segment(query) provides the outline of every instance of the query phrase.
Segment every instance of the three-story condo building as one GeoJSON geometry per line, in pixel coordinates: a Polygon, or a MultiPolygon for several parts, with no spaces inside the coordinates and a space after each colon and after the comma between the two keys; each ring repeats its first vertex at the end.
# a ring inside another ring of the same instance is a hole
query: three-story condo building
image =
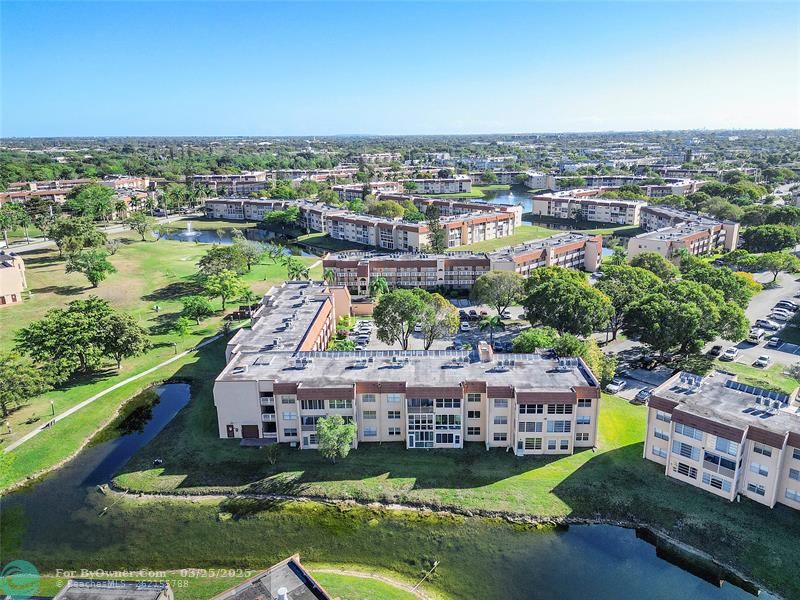
{"type": "Polygon", "coordinates": [[[329,352],[324,350],[338,316],[349,313],[349,294],[345,288],[330,287],[320,282],[287,282],[269,292],[254,315],[252,328],[239,331],[227,345],[227,364],[214,383],[214,395],[220,438],[243,438],[245,444],[284,442],[308,449],[317,447],[316,423],[321,417],[337,414],[356,423],[358,442],[403,442],[407,448],[462,448],[465,442],[481,442],[487,447],[511,448],[518,454],[565,454],[596,445],[600,388],[596,378],[581,359],[546,359],[534,354],[507,354],[495,356],[490,345],[482,341],[474,351],[387,351],[329,352]]]}

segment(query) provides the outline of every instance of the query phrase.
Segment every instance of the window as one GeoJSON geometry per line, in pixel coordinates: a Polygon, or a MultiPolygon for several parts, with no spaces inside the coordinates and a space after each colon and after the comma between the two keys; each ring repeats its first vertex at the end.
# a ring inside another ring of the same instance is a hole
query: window
{"type": "Polygon", "coordinates": [[[376,398],[375,394],[362,394],[362,402],[375,402],[376,398]]]}
{"type": "Polygon", "coordinates": [[[365,427],[363,428],[364,436],[367,437],[376,437],[377,435],[377,428],[375,427],[365,427]]]}
{"type": "Polygon", "coordinates": [[[433,400],[429,399],[411,398],[407,400],[407,404],[408,408],[433,408],[433,400]]]}
{"type": "Polygon", "coordinates": [[[684,463],[679,462],[673,470],[682,475],[693,479],[697,479],[697,469],[688,465],[684,463]]]}
{"type": "Polygon", "coordinates": [[[507,424],[508,420],[507,416],[495,416],[494,419],[494,424],[497,425],[503,425],[507,424]]]}
{"type": "Polygon", "coordinates": [[[496,442],[503,442],[507,441],[507,434],[505,433],[494,433],[493,436],[493,440],[496,442]]]}
{"type": "Polygon", "coordinates": [[[481,414],[480,411],[476,411],[472,410],[474,411],[468,411],[467,413],[467,417],[471,419],[476,419],[480,418],[481,414]]]}
{"type": "Polygon", "coordinates": [[[304,410],[324,410],[324,400],[302,400],[301,403],[301,408],[304,410]]]}
{"type": "Polygon", "coordinates": [[[656,456],[662,458],[666,459],[667,457],[667,451],[664,449],[659,447],[653,446],[651,450],[651,453],[656,456]]]}
{"type": "Polygon", "coordinates": [[[297,419],[297,413],[295,412],[284,412],[283,415],[283,420],[292,421],[296,421],[297,419]]]}
{"type": "Polygon", "coordinates": [[[591,417],[589,416],[577,416],[576,419],[576,424],[581,425],[589,425],[591,422],[591,417]]]}
{"type": "Polygon", "coordinates": [[[585,432],[583,433],[576,433],[575,437],[576,441],[589,441],[589,433],[585,432]]]}
{"type": "Polygon", "coordinates": [[[699,449],[687,444],[675,440],[673,441],[672,450],[675,453],[687,458],[691,458],[692,460],[699,461],[700,456],[699,453],[699,449]]]}
{"type": "Polygon", "coordinates": [[[468,393],[467,396],[467,401],[470,402],[480,402],[481,400],[481,394],[479,393],[468,393]]]}
{"type": "Polygon", "coordinates": [[[772,451],[770,447],[759,443],[754,443],[753,448],[754,453],[762,455],[766,457],[771,457],[772,451]]]}
{"type": "Polygon", "coordinates": [[[525,450],[542,450],[542,438],[525,438],[524,444],[525,450]]]}
{"type": "Polygon", "coordinates": [[[669,433],[666,431],[655,428],[654,433],[654,437],[665,441],[669,441],[669,433]]]}
{"type": "Polygon", "coordinates": [[[335,399],[333,400],[329,400],[329,409],[352,409],[352,399],[335,399]]]}
{"type": "Polygon", "coordinates": [[[461,399],[443,399],[439,398],[435,400],[436,408],[460,408],[461,404],[461,399]]]}
{"type": "Polygon", "coordinates": [[[461,425],[461,415],[436,415],[435,421],[437,429],[460,429],[461,425]]]}
{"type": "Polygon", "coordinates": [[[471,435],[473,436],[480,435],[480,427],[467,427],[467,435],[471,435]]]}
{"type": "Polygon", "coordinates": [[[454,433],[436,433],[436,444],[454,444],[454,433]]]}
{"type": "MultiPolygon", "coordinates": [[[[731,471],[735,471],[736,467],[735,461],[720,457],[706,451],[704,454],[704,462],[712,464],[717,465],[722,468],[731,471]]],[[[721,472],[719,468],[714,470],[718,472],[721,472]]],[[[708,468],[708,465],[705,466],[708,468]]]]}
{"type": "Polygon", "coordinates": [[[508,399],[494,399],[494,407],[497,408],[507,408],[508,406],[508,399]]]}
{"type": "Polygon", "coordinates": [[[759,464],[760,463],[751,462],[750,467],[750,471],[764,477],[768,476],[769,471],[768,466],[759,464]]]}
{"type": "Polygon", "coordinates": [[[518,428],[519,432],[542,432],[543,428],[543,422],[518,422],[518,428]]]}
{"type": "Polygon", "coordinates": [[[712,476],[710,473],[703,472],[703,483],[713,488],[722,490],[728,493],[731,489],[731,483],[727,480],[712,476]]]}
{"type": "Polygon", "coordinates": [[[559,449],[562,450],[568,450],[569,448],[569,440],[567,439],[563,439],[559,441],[559,449]]]}
{"type": "Polygon", "coordinates": [[[787,488],[785,493],[785,497],[790,500],[792,500],[796,502],[800,502],[800,491],[789,488],[787,488]]]}
{"type": "Polygon", "coordinates": [[[590,408],[592,405],[592,399],[578,399],[578,407],[581,408],[590,408]]]}
{"type": "Polygon", "coordinates": [[[738,453],[739,444],[735,442],[718,437],[715,444],[715,449],[731,456],[736,456],[738,453]]]}
{"type": "Polygon", "coordinates": [[[389,402],[400,402],[402,398],[401,399],[401,394],[395,393],[391,393],[386,395],[386,401],[389,402]]]}
{"type": "Polygon", "coordinates": [[[297,437],[298,433],[298,432],[297,428],[286,428],[283,430],[284,436],[289,437],[297,437]]]}
{"type": "Polygon", "coordinates": [[[363,414],[363,418],[366,420],[373,420],[377,418],[377,412],[374,410],[364,410],[362,414],[363,414]]]}
{"type": "Polygon", "coordinates": [[[686,436],[698,440],[702,440],[704,436],[703,432],[697,429],[687,425],[680,423],[675,423],[675,430],[676,432],[686,436]]]}
{"type": "Polygon", "coordinates": [[[316,445],[318,442],[318,438],[317,434],[310,434],[308,437],[308,441],[309,445],[316,445]]]}
{"type": "Polygon", "coordinates": [[[397,420],[401,418],[401,411],[397,410],[391,410],[387,412],[388,419],[393,420],[397,420]]]}
{"type": "Polygon", "coordinates": [[[656,418],[661,421],[669,423],[670,421],[671,423],[671,415],[668,413],[658,410],[656,412],[656,418]]]}
{"type": "Polygon", "coordinates": [[[548,440],[547,443],[547,449],[550,450],[555,450],[556,448],[556,440],[548,440]]]}
{"type": "Polygon", "coordinates": [[[799,460],[800,460],[800,448],[794,448],[793,451],[793,458],[799,460]]]}
{"type": "Polygon", "coordinates": [[[281,403],[285,405],[290,404],[292,405],[295,404],[295,398],[292,396],[282,396],[281,399],[281,403]]]}
{"type": "Polygon", "coordinates": [[[567,433],[571,431],[571,421],[563,421],[557,420],[555,421],[549,421],[547,424],[547,431],[551,433],[567,433]]]}
{"type": "Polygon", "coordinates": [[[572,414],[573,410],[573,406],[570,404],[547,404],[547,414],[572,414]]]}
{"type": "Polygon", "coordinates": [[[800,470],[794,469],[790,469],[789,472],[789,478],[793,480],[800,481],[800,470]]]}
{"type": "Polygon", "coordinates": [[[765,496],[765,487],[760,484],[748,483],[747,488],[748,491],[756,494],[761,496],[765,496]]]}
{"type": "Polygon", "coordinates": [[[544,404],[519,404],[519,414],[543,414],[544,408],[544,404]]]}
{"type": "Polygon", "coordinates": [[[401,435],[401,428],[399,427],[389,427],[388,430],[388,435],[393,436],[397,436],[401,435]]]}

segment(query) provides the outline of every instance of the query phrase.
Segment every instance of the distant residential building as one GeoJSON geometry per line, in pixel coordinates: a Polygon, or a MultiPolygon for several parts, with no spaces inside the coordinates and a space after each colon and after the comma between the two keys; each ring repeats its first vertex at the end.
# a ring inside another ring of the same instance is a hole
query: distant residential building
{"type": "Polygon", "coordinates": [[[645,252],[655,252],[671,260],[677,260],[678,253],[682,248],[694,255],[708,254],[719,249],[729,251],[738,248],[739,224],[731,221],[722,221],[673,207],[661,205],[648,205],[641,210],[641,226],[648,231],[629,240],[627,251],[629,259],[645,252]]]}
{"type": "Polygon", "coordinates": [[[237,585],[213,597],[212,600],[335,600],[301,565],[299,555],[295,555],[281,562],[237,585]]]}
{"type": "Polygon", "coordinates": [[[22,292],[27,286],[25,267],[22,257],[17,254],[0,250],[0,306],[6,306],[16,304],[22,302],[22,292]]]}
{"type": "Polygon", "coordinates": [[[151,582],[120,580],[69,579],[52,600],[174,600],[173,592],[168,582],[151,582]]]}
{"type": "Polygon", "coordinates": [[[228,363],[214,382],[214,395],[220,438],[242,439],[242,446],[280,442],[291,443],[302,449],[318,448],[316,428],[319,418],[336,414],[356,424],[357,434],[354,447],[364,442],[403,442],[408,449],[462,448],[465,442],[481,442],[487,447],[511,448],[517,454],[567,454],[596,444],[600,396],[599,382],[581,359],[547,359],[535,354],[495,354],[487,341],[480,342],[476,351],[382,351],[336,352],[324,351],[338,315],[348,310],[349,297],[320,282],[287,282],[269,292],[254,315],[252,328],[239,330],[229,342],[226,352],[228,363]]]}
{"type": "Polygon", "coordinates": [[[640,218],[640,212],[647,203],[639,200],[608,199],[599,197],[601,190],[593,190],[578,189],[574,190],[535,195],[532,199],[532,215],[560,219],[577,220],[638,226],[640,218]]]}
{"type": "Polygon", "coordinates": [[[215,193],[235,195],[240,194],[246,194],[259,191],[266,188],[270,185],[272,180],[268,176],[267,171],[246,171],[236,174],[197,174],[186,176],[186,183],[188,184],[205,186],[215,193]]]}
{"type": "Polygon", "coordinates": [[[530,171],[526,173],[527,177],[525,184],[529,189],[539,190],[544,189],[550,190],[555,189],[555,179],[554,175],[530,171]]]}
{"type": "Polygon", "coordinates": [[[353,294],[364,295],[368,293],[371,281],[377,277],[383,277],[391,288],[411,288],[418,287],[431,290],[445,288],[470,289],[478,278],[489,271],[513,271],[527,277],[534,268],[546,266],[559,266],[593,272],[599,268],[602,252],[602,237],[576,233],[564,233],[547,238],[496,250],[488,253],[452,252],[441,254],[423,254],[417,253],[387,254],[353,251],[344,251],[325,255],[322,268],[334,270],[336,284],[347,287],[353,294]]]}
{"type": "Polygon", "coordinates": [[[472,179],[467,175],[458,175],[451,178],[432,178],[428,179],[424,178],[402,180],[401,185],[409,181],[417,185],[413,192],[423,194],[442,194],[469,193],[472,188],[472,179]]]}
{"type": "Polygon", "coordinates": [[[384,193],[398,193],[403,191],[403,187],[402,183],[395,181],[377,181],[366,183],[357,183],[342,185],[336,185],[331,188],[338,194],[340,199],[346,202],[350,202],[357,199],[362,199],[368,194],[378,195],[384,193]]]}
{"type": "Polygon", "coordinates": [[[403,156],[399,153],[387,152],[382,153],[363,153],[359,155],[358,159],[361,163],[368,164],[385,164],[393,162],[400,162],[403,156]]]}
{"type": "Polygon", "coordinates": [[[732,375],[717,371],[706,378],[680,371],[654,390],[648,402],[647,426],[643,457],[664,466],[665,475],[731,501],[741,495],[772,508],[779,503],[800,510],[800,406],[796,390],[790,395],[741,383],[732,375]]]}

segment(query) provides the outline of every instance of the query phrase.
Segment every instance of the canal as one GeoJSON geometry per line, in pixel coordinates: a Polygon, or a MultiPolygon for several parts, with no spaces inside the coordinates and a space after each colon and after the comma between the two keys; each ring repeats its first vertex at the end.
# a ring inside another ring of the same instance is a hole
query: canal
{"type": "MultiPolygon", "coordinates": [[[[415,579],[436,561],[440,562],[431,582],[439,590],[455,598],[618,600],[624,598],[715,600],[753,598],[747,591],[718,579],[720,574],[704,570],[702,579],[659,557],[665,554],[632,530],[604,525],[571,526],[566,530],[509,524],[503,521],[359,507],[344,508],[310,502],[200,499],[171,500],[133,497],[109,493],[104,486],[137,450],[153,439],[190,399],[190,385],[172,382],[144,392],[126,405],[125,413],[72,461],[43,480],[2,499],[2,560],[28,559],[43,572],[53,573],[58,569],[180,569],[190,567],[262,568],[298,551],[304,562],[343,563],[382,567],[415,579]]],[[[199,598],[189,588],[177,590],[177,598],[199,598]]]]}

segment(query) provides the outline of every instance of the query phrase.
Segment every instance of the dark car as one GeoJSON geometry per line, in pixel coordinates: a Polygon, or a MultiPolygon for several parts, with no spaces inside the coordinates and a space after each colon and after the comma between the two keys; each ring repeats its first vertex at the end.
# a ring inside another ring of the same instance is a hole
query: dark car
{"type": "Polygon", "coordinates": [[[466,310],[461,309],[463,310],[459,310],[459,316],[460,320],[464,321],[465,320],[469,320],[469,315],[466,310]]]}
{"type": "Polygon", "coordinates": [[[723,346],[721,345],[715,345],[709,350],[708,355],[712,357],[718,357],[722,354],[723,346]]]}
{"type": "Polygon", "coordinates": [[[479,316],[477,311],[473,309],[472,309],[468,311],[468,315],[470,320],[478,320],[479,316]]]}

